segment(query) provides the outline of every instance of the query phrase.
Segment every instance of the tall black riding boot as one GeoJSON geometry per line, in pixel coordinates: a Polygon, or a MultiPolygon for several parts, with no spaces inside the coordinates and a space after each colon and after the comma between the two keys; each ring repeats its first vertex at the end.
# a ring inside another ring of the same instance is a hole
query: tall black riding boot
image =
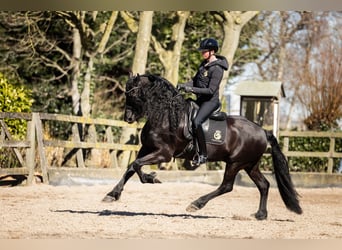
{"type": "Polygon", "coordinates": [[[204,163],[206,163],[207,159],[207,154],[205,138],[202,126],[198,126],[198,127],[196,130],[196,134],[198,149],[198,155],[195,155],[195,156],[192,163],[193,163],[193,166],[198,166],[204,163]]]}

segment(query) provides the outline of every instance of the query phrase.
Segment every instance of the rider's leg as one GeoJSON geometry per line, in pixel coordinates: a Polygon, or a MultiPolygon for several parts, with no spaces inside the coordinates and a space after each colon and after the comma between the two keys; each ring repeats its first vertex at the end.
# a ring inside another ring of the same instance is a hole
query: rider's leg
{"type": "Polygon", "coordinates": [[[207,153],[206,146],[205,137],[202,126],[202,123],[208,119],[210,115],[219,105],[219,103],[211,102],[206,102],[201,105],[196,117],[194,118],[193,123],[194,143],[195,147],[197,144],[198,153],[198,157],[196,154],[193,160],[193,164],[194,166],[198,166],[201,164],[205,163],[207,159],[207,153]]]}
{"type": "Polygon", "coordinates": [[[195,157],[193,160],[193,164],[194,166],[198,166],[201,164],[206,163],[207,159],[207,154],[206,143],[204,134],[201,123],[200,125],[198,125],[195,131],[197,140],[198,152],[198,157],[195,157]]]}

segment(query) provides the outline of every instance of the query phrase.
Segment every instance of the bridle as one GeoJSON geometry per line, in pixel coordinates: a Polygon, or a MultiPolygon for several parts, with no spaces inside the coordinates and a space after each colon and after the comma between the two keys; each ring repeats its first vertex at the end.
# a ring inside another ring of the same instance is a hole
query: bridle
{"type": "Polygon", "coordinates": [[[133,91],[134,90],[141,88],[141,86],[137,86],[135,87],[134,87],[131,89],[127,91],[125,91],[125,94],[127,94],[133,91]]]}

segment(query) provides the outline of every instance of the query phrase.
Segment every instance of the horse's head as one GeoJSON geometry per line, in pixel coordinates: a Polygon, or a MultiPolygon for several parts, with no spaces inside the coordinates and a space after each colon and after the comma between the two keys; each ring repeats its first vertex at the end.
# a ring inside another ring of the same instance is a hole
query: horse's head
{"type": "Polygon", "coordinates": [[[158,128],[162,126],[164,128],[169,127],[169,131],[175,131],[180,121],[183,116],[186,105],[186,102],[182,96],[171,83],[164,78],[154,75],[149,74],[145,75],[130,76],[130,78],[126,84],[126,103],[125,107],[124,120],[129,123],[132,123],[145,116],[149,122],[150,126],[158,128]]]}
{"type": "Polygon", "coordinates": [[[126,98],[126,102],[124,116],[124,120],[129,123],[133,123],[133,122],[137,121],[145,115],[145,105],[146,101],[145,92],[147,87],[150,82],[150,81],[149,77],[141,76],[140,75],[134,76],[131,75],[129,79],[126,84],[126,93],[125,91],[126,98]]]}

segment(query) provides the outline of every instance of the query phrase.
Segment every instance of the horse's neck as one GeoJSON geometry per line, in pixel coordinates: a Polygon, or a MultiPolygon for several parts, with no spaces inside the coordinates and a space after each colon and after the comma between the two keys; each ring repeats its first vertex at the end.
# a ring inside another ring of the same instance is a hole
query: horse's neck
{"type": "MultiPolygon", "coordinates": [[[[153,105],[147,110],[151,111],[155,111],[148,114],[148,119],[151,125],[155,128],[163,126],[159,128],[166,127],[167,123],[172,131],[178,130],[179,126],[184,125],[184,121],[185,117],[189,110],[190,106],[189,101],[179,98],[184,98],[180,94],[172,96],[164,93],[162,103],[153,102],[149,102],[149,105],[153,105]],[[156,110],[155,105],[159,105],[156,110]]],[[[148,93],[151,97],[153,96],[152,92],[148,93]]]]}

